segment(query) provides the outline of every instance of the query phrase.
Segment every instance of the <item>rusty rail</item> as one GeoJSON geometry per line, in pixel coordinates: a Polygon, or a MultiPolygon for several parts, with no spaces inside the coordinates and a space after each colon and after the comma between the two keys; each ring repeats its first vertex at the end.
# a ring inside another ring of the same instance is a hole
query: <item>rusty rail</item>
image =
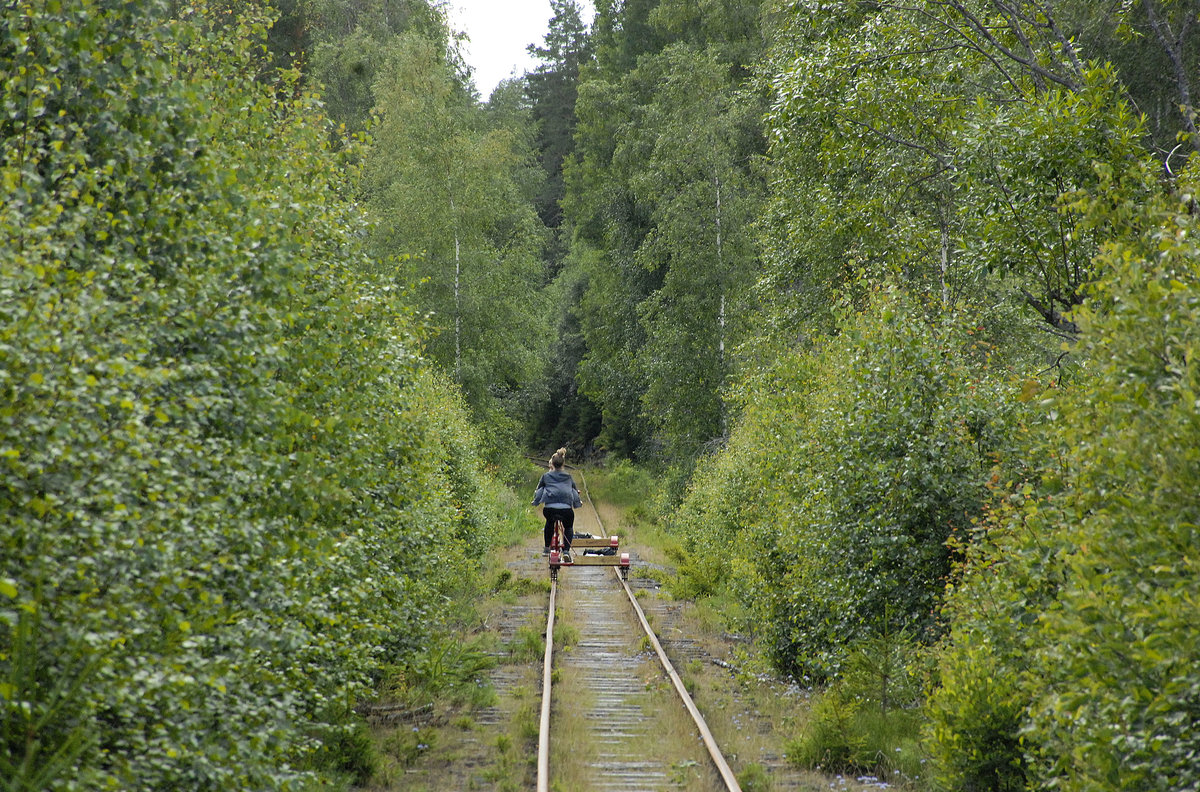
{"type": "Polygon", "coordinates": [[[551,587],[546,631],[543,676],[543,694],[539,730],[539,741],[537,787],[538,792],[549,792],[549,747],[552,671],[553,634],[556,605],[557,582],[552,582],[551,587]]]}

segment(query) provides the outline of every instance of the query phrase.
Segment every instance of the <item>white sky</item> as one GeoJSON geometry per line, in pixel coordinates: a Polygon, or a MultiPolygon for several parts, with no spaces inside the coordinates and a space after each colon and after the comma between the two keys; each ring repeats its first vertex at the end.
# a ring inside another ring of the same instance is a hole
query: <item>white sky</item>
{"type": "MultiPolygon", "coordinates": [[[[518,76],[537,65],[537,61],[528,55],[525,48],[530,44],[542,44],[552,12],[550,0],[449,0],[449,19],[452,29],[466,33],[470,39],[464,47],[467,62],[473,67],[476,86],[482,99],[486,100],[500,81],[514,75],[518,76]]],[[[585,24],[590,25],[595,12],[591,0],[579,0],[585,24]]]]}

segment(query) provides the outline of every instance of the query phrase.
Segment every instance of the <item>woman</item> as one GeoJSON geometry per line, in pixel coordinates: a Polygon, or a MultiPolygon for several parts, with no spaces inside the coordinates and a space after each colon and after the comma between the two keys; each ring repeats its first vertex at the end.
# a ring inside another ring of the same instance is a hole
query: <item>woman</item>
{"type": "Polygon", "coordinates": [[[571,475],[564,471],[566,448],[559,448],[549,460],[550,470],[541,477],[531,505],[543,504],[543,515],[545,519],[543,555],[548,553],[553,535],[555,520],[562,520],[564,530],[564,550],[563,563],[570,563],[569,553],[573,537],[574,509],[583,506],[579,491],[571,475]]]}

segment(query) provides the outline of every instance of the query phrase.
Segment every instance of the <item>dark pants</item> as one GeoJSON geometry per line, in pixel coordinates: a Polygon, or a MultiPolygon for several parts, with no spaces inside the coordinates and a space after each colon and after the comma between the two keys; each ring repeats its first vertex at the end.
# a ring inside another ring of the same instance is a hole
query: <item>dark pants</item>
{"type": "Polygon", "coordinates": [[[544,546],[550,546],[554,531],[554,524],[556,520],[561,520],[563,524],[563,531],[565,546],[564,550],[569,550],[573,540],[573,527],[574,513],[572,509],[564,509],[544,507],[543,514],[545,518],[544,537],[544,546]]]}

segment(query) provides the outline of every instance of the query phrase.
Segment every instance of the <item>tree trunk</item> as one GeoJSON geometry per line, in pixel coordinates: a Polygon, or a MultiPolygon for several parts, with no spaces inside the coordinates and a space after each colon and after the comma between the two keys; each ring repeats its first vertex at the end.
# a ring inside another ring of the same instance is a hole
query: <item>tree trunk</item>
{"type": "Polygon", "coordinates": [[[718,277],[720,281],[720,300],[718,317],[719,335],[719,352],[723,361],[725,350],[725,328],[726,324],[725,315],[725,287],[721,217],[721,185],[718,175],[714,180],[716,191],[716,247],[718,263],[718,277]]]}
{"type": "Polygon", "coordinates": [[[1195,12],[1184,14],[1177,33],[1171,30],[1170,22],[1161,15],[1157,0],[1144,0],[1143,4],[1146,11],[1149,24],[1156,37],[1171,61],[1185,128],[1189,134],[1189,139],[1195,149],[1200,150],[1200,136],[1197,135],[1196,114],[1192,101],[1190,81],[1183,54],[1184,44],[1191,26],[1195,18],[1195,12]]]}
{"type": "Polygon", "coordinates": [[[461,383],[461,291],[460,284],[461,272],[460,241],[457,222],[457,213],[452,189],[449,196],[454,237],[455,265],[454,290],[455,310],[454,320],[455,324],[454,336],[455,340],[455,379],[461,383]]]}
{"type": "Polygon", "coordinates": [[[943,213],[940,213],[941,252],[940,261],[940,274],[941,296],[943,308],[948,308],[950,302],[948,284],[949,256],[949,234],[946,219],[943,213]]]}

